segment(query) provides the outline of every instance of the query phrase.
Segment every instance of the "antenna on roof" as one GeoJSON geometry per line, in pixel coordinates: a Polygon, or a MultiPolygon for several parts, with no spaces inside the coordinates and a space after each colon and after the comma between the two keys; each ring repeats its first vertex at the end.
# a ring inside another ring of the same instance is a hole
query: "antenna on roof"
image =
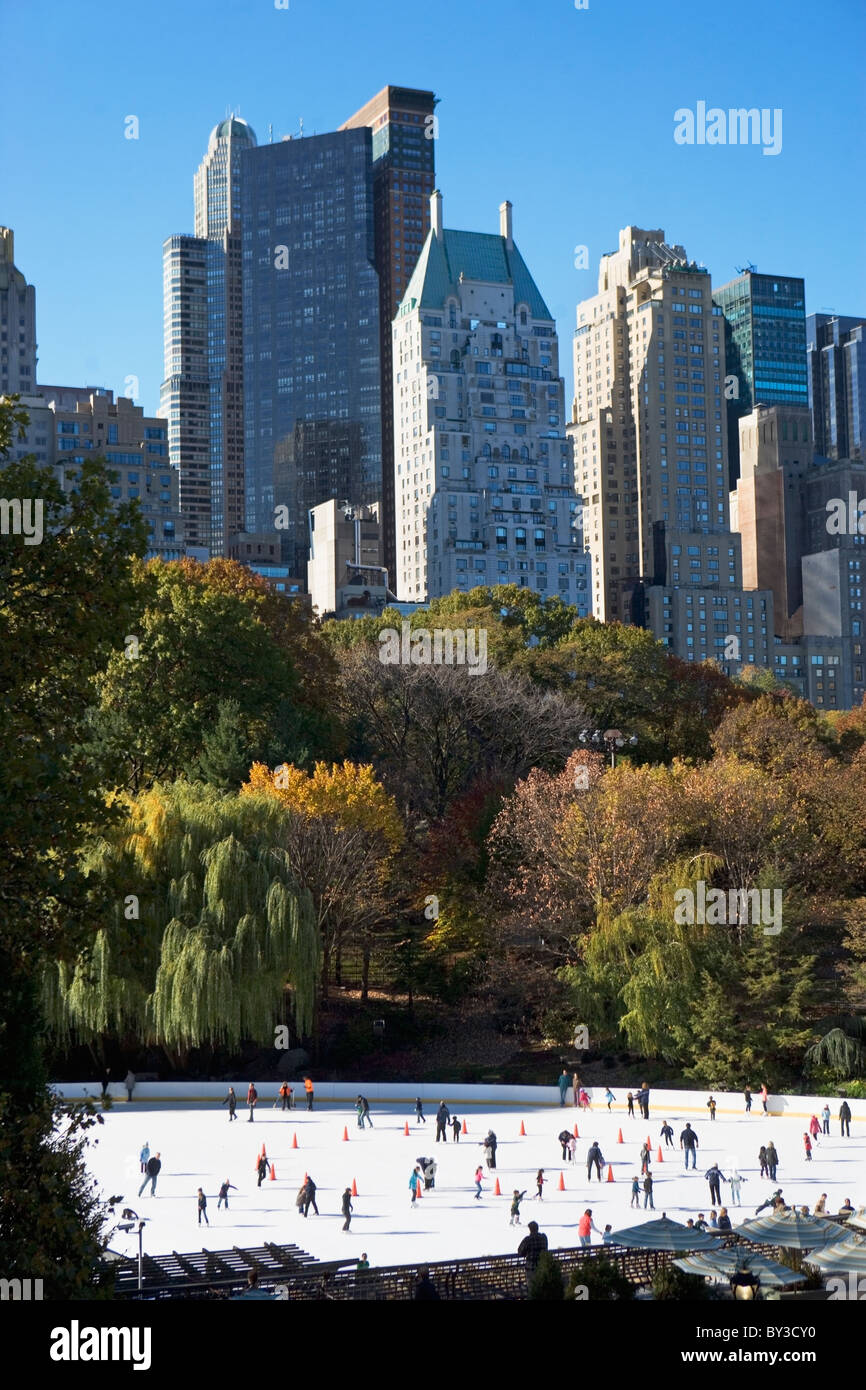
{"type": "Polygon", "coordinates": [[[741,267],[735,267],[738,274],[755,273],[757,272],[757,266],[750,262],[741,267]]]}

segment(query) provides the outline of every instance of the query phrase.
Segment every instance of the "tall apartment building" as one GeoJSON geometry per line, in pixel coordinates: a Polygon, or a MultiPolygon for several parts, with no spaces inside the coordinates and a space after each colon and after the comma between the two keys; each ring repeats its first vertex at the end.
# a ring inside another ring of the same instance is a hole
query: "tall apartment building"
{"type": "Polygon", "coordinates": [[[564,385],[558,369],[558,342],[554,321],[513,239],[511,203],[501,204],[499,235],[444,229],[442,197],[435,191],[431,200],[431,229],[393,325],[393,348],[397,546],[396,590],[401,600],[420,601],[477,585],[516,584],[576,605],[582,616],[590,612],[588,563],[578,529],[579,505],[575,496],[571,445],[564,432],[564,385]]]}
{"type": "Polygon", "coordinates": [[[806,323],[809,402],[813,416],[816,454],[832,460],[866,458],[866,319],[818,313],[807,316],[806,323]]]}
{"type": "Polygon", "coordinates": [[[433,92],[388,85],[344,123],[341,129],[369,127],[372,132],[372,155],[375,263],[379,278],[379,318],[381,378],[382,511],[386,566],[395,573],[396,543],[391,326],[430,227],[429,202],[435,183],[435,97],[433,92]]]}
{"type": "Polygon", "coordinates": [[[805,287],[802,278],[760,274],[750,267],[733,280],[713,291],[713,302],[722,309],[725,320],[725,375],[733,379],[727,397],[730,486],[735,486],[739,464],[738,420],[751,412],[755,404],[778,404],[786,406],[804,406],[808,404],[806,350],[805,287]]]}
{"type": "Polygon", "coordinates": [[[170,465],[167,421],[161,417],[146,417],[142,409],[124,396],[115,400],[112,391],[100,389],[40,387],[54,422],[54,463],[62,487],[68,491],[75,487],[81,466],[88,457],[103,457],[117,476],[111,487],[111,498],[118,503],[138,499],[149,531],[147,558],[178,560],[185,555],[184,531],[180,513],[178,471],[170,465]]]}
{"type": "Polygon", "coordinates": [[[368,615],[378,615],[394,597],[389,588],[387,571],[383,565],[382,531],[379,505],[363,506],[330,499],[311,509],[309,519],[310,546],[307,574],[307,586],[313,608],[320,618],[348,619],[368,615]]]}
{"type": "Polygon", "coordinates": [[[206,548],[212,555],[226,555],[230,536],[244,528],[243,324],[241,296],[240,203],[241,154],[257,145],[255,134],[246,122],[235,116],[218,123],[211,133],[206,154],[194,178],[194,235],[170,236],[163,245],[163,274],[165,379],[161,387],[160,410],[169,421],[171,458],[180,473],[181,499],[190,545],[206,548]]]}
{"type": "Polygon", "coordinates": [[[347,496],[365,504],[378,498],[381,487],[381,428],[379,334],[379,283],[375,265],[373,221],[372,136],[367,127],[318,136],[286,140],[245,152],[241,162],[246,496],[246,531],[260,533],[279,527],[283,559],[293,576],[306,573],[309,509],[333,496],[347,496]]]}
{"type": "Polygon", "coordinates": [[[25,275],[15,266],[14,251],[14,233],[11,228],[0,226],[0,395],[34,393],[36,389],[37,361],[35,287],[27,282],[25,275]]]}

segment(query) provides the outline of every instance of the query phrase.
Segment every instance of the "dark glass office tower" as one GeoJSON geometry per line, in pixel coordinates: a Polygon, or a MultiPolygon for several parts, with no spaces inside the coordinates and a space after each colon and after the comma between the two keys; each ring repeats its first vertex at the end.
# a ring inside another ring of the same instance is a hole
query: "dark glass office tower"
{"type": "Polygon", "coordinates": [[[809,400],[813,416],[815,451],[817,455],[834,461],[866,458],[866,319],[819,313],[807,318],[807,345],[809,400]]]}
{"type": "Polygon", "coordinates": [[[739,441],[737,421],[757,404],[808,405],[806,353],[805,291],[803,278],[763,275],[750,268],[728,284],[713,290],[713,301],[722,309],[725,319],[726,377],[736,377],[736,393],[728,392],[728,445],[730,482],[733,487],[739,475],[739,441]]]}
{"type": "Polygon", "coordinates": [[[258,533],[275,530],[276,507],[288,507],[289,528],[280,530],[283,560],[295,575],[305,574],[308,550],[307,515],[310,508],[334,496],[334,482],[344,481],[343,495],[354,501],[377,501],[381,490],[379,283],[374,261],[372,135],[366,128],[280,142],[244,152],[241,177],[246,491],[246,531],[258,533]]]}
{"type": "Polygon", "coordinates": [[[430,229],[429,200],[435,185],[435,132],[434,109],[437,99],[432,91],[388,85],[351,117],[341,129],[369,127],[373,133],[375,255],[380,287],[380,347],[382,395],[382,516],[384,561],[393,582],[396,571],[396,517],[392,348],[392,324],[430,229]]]}

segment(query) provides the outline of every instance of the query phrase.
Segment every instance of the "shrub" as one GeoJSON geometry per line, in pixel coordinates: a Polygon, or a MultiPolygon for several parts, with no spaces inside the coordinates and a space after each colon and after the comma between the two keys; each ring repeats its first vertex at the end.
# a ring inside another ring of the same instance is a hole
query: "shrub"
{"type": "Polygon", "coordinates": [[[560,1263],[548,1253],[544,1252],[540,1257],[537,1267],[529,1283],[529,1300],[560,1301],[564,1300],[563,1272],[560,1263]]]}

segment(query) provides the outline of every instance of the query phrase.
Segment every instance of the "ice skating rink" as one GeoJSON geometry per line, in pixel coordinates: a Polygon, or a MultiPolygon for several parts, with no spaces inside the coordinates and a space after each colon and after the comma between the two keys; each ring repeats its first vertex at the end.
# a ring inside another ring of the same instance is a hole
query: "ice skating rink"
{"type": "MultiPolygon", "coordinates": [[[[722,1183],[722,1199],[736,1228],[778,1185],[789,1204],[810,1206],[826,1191],[828,1212],[836,1213],[847,1196],[856,1208],[866,1203],[866,1135],[862,1121],[852,1126],[852,1138],[842,1139],[834,1113],[830,1135],[817,1138],[811,1163],[805,1162],[802,1118],[763,1117],[758,1101],[751,1115],[690,1119],[699,1139],[696,1170],[685,1172],[678,1138],[686,1119],[651,1107],[651,1122],[595,1106],[593,1112],[557,1107],[453,1108],[469,1126],[459,1143],[435,1144],[435,1105],[425,1104],[426,1125],[417,1123],[412,1105],[372,1105],[373,1129],[358,1130],[355,1110],[346,1103],[284,1113],[261,1101],[252,1124],[243,1105],[229,1124],[226,1107],[213,1102],[166,1105],[116,1102],[88,1148],[88,1164],[105,1196],[122,1194],[122,1203],[148,1219],[143,1248],[150,1253],[257,1246],[269,1241],[295,1243],[320,1259],[357,1258],[363,1250],[374,1266],[513,1252],[524,1232],[508,1225],[512,1189],[528,1190],[521,1212],[522,1225],[536,1218],[553,1248],[577,1246],[577,1221],[588,1206],[600,1231],[609,1222],[615,1229],[650,1218],[653,1213],[630,1209],[631,1177],[640,1174],[640,1148],[648,1134],[652,1143],[655,1214],[684,1220],[711,1209],[705,1171],[717,1160],[726,1177],[734,1164],[744,1178],[741,1209],[731,1205],[729,1185],[722,1183]],[[408,1181],[417,1157],[436,1157],[436,1186],[411,1207],[408,1181]],[[137,1193],[141,1182],[139,1153],[146,1140],[163,1161],[155,1198],[137,1193]],[[485,1172],[482,1200],[475,1201],[474,1170],[484,1157],[480,1142],[491,1127],[499,1142],[496,1173],[485,1172]],[[585,1156],[592,1140],[598,1140],[615,1182],[587,1182],[585,1156]],[[294,1199],[306,1172],[316,1181],[319,1216],[302,1217],[294,1199]],[[773,1140],[781,1160],[776,1184],[759,1177],[757,1149],[773,1140]],[[562,1163],[558,1132],[579,1127],[576,1164],[562,1163]],[[355,1180],[358,1190],[350,1233],[342,1232],[341,1194],[355,1180]],[[254,1167],[263,1142],[277,1176],[258,1187],[254,1167]],[[200,1185],[208,1197],[209,1228],[197,1225],[196,1194],[200,1185]],[[218,1188],[226,1178],[233,1183],[229,1211],[217,1209],[218,1188]],[[544,1201],[533,1201],[536,1170],[545,1167],[544,1201]],[[659,1133],[665,1118],[674,1127],[674,1148],[665,1148],[659,1133]],[[497,1176],[503,1196],[493,1196],[497,1176]],[[566,1191],[557,1190],[562,1173],[566,1191]]],[[[110,1247],[124,1254],[137,1254],[137,1236],[114,1232],[110,1247]]]]}

